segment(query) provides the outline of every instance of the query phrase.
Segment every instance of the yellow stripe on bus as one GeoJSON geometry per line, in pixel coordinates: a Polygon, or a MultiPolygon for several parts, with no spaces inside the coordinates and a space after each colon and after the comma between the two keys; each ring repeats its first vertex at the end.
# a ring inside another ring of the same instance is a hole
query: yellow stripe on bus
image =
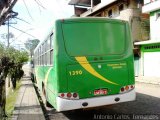
{"type": "Polygon", "coordinates": [[[46,87],[47,84],[47,82],[49,75],[49,74],[53,67],[50,67],[47,72],[45,78],[44,82],[46,87]]]}
{"type": "Polygon", "coordinates": [[[82,67],[87,71],[96,77],[111,84],[118,85],[118,84],[111,81],[110,81],[98,73],[89,63],[86,58],[87,57],[75,57],[75,58],[82,67]]]}

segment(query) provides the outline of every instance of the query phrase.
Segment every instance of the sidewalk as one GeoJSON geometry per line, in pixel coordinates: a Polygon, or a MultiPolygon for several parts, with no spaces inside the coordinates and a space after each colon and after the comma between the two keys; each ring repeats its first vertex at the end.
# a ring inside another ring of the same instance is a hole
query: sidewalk
{"type": "Polygon", "coordinates": [[[135,79],[137,82],[141,82],[145,83],[154,84],[160,85],[160,77],[150,77],[146,76],[148,77],[142,76],[138,77],[135,77],[135,79]]]}
{"type": "Polygon", "coordinates": [[[42,109],[38,100],[33,84],[31,80],[29,79],[31,78],[25,78],[22,80],[22,84],[18,94],[19,94],[15,105],[14,111],[12,116],[12,120],[45,120],[42,110],[42,109]]]}

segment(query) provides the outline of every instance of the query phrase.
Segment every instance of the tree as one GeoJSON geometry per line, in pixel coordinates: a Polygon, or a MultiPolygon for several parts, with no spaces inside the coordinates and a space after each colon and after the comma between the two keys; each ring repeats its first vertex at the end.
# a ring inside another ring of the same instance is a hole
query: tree
{"type": "Polygon", "coordinates": [[[10,67],[9,71],[8,73],[11,78],[11,80],[13,88],[14,90],[16,87],[16,81],[19,80],[20,80],[20,79],[23,75],[24,73],[22,69],[22,66],[24,62],[28,61],[28,52],[24,51],[20,51],[13,48],[14,47],[10,47],[6,49],[6,55],[9,56],[10,60],[12,63],[13,65],[14,63],[14,67],[10,67]]]}
{"type": "Polygon", "coordinates": [[[0,55],[1,57],[4,53],[4,48],[3,44],[0,43],[0,55]]]}
{"type": "Polygon", "coordinates": [[[4,39],[13,38],[15,37],[13,33],[11,32],[8,34],[5,33],[0,36],[4,39]]]}
{"type": "Polygon", "coordinates": [[[27,52],[23,51],[19,51],[15,49],[12,47],[6,48],[2,46],[4,45],[0,44],[0,119],[2,119],[2,116],[5,116],[5,105],[6,101],[5,86],[5,80],[8,74],[11,76],[11,80],[13,85],[13,89],[16,88],[16,80],[20,80],[20,79],[23,75],[24,71],[23,73],[22,67],[23,63],[28,61],[29,56],[27,52]]]}
{"type": "Polygon", "coordinates": [[[1,119],[6,116],[5,110],[6,98],[6,93],[5,84],[5,80],[7,76],[9,69],[10,64],[9,59],[9,58],[5,56],[1,56],[0,63],[0,119],[1,119]]]}
{"type": "Polygon", "coordinates": [[[10,39],[13,39],[15,37],[13,33],[11,32],[7,34],[7,33],[2,34],[1,37],[3,39],[6,41],[7,41],[7,45],[9,48],[10,44],[10,39]]]}
{"type": "Polygon", "coordinates": [[[30,40],[30,39],[26,41],[25,45],[26,49],[30,51],[31,58],[33,55],[34,49],[36,48],[40,41],[41,40],[36,39],[30,40]]]}

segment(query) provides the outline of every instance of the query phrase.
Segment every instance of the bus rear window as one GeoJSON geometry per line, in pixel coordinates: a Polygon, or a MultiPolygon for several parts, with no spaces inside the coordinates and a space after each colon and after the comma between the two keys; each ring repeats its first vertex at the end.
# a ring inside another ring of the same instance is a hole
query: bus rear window
{"type": "Polygon", "coordinates": [[[64,40],[67,53],[71,56],[86,56],[95,55],[93,56],[100,55],[104,55],[121,54],[124,52],[125,48],[125,40],[126,42],[125,33],[125,24],[121,23],[109,23],[103,22],[87,23],[83,22],[79,23],[76,22],[72,23],[65,23],[62,25],[64,40]]]}

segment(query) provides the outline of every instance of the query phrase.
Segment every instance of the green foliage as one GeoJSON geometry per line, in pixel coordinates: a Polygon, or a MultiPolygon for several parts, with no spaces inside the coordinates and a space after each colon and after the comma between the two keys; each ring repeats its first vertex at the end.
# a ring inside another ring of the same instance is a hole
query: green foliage
{"type": "Polygon", "coordinates": [[[27,42],[25,44],[26,49],[30,51],[31,55],[33,55],[34,50],[39,43],[41,41],[37,39],[32,39],[34,40],[27,40],[27,42]]]}
{"type": "MultiPolygon", "coordinates": [[[[25,51],[21,51],[14,49],[16,48],[10,47],[9,48],[7,47],[8,48],[3,47],[3,44],[0,44],[0,55],[1,65],[0,63],[1,69],[3,68],[2,61],[7,60],[8,62],[8,63],[5,67],[5,68],[7,67],[8,68],[5,74],[5,75],[9,74],[11,77],[11,79],[12,83],[16,83],[16,80],[18,80],[22,77],[24,72],[23,73],[22,67],[23,63],[27,62],[29,58],[29,56],[27,52],[25,51]]],[[[1,73],[4,70],[0,70],[1,73]]],[[[12,85],[15,86],[17,85],[12,85]]]]}
{"type": "Polygon", "coordinates": [[[4,52],[4,48],[3,44],[0,43],[0,57],[3,56],[4,52]]]}
{"type": "Polygon", "coordinates": [[[21,51],[19,51],[15,49],[12,47],[7,48],[3,47],[4,45],[0,43],[0,104],[1,102],[0,111],[0,118],[1,120],[2,116],[5,116],[6,115],[5,110],[6,99],[5,88],[5,80],[8,74],[9,75],[11,76],[11,80],[13,85],[13,88],[16,89],[16,81],[21,79],[20,78],[23,76],[24,73],[22,69],[22,67],[23,63],[28,61],[28,57],[29,57],[27,52],[21,51]]]}
{"type": "Polygon", "coordinates": [[[8,47],[10,48],[6,48],[5,53],[6,56],[9,57],[10,61],[12,65],[13,66],[8,66],[10,67],[9,70],[8,74],[10,75],[12,84],[13,85],[13,89],[17,88],[16,87],[16,81],[19,80],[20,80],[24,73],[22,69],[22,67],[23,63],[28,61],[29,57],[28,53],[25,51],[21,51],[17,50],[12,47],[8,47]]]}
{"type": "Polygon", "coordinates": [[[6,52],[6,56],[10,58],[11,61],[14,61],[15,64],[19,64],[17,63],[21,64],[19,63],[23,64],[23,63],[28,61],[29,57],[28,53],[25,51],[21,51],[17,50],[12,47],[8,47],[10,48],[7,48],[5,52],[6,52]]]}
{"type": "Polygon", "coordinates": [[[17,87],[13,92],[10,88],[9,93],[7,97],[6,104],[6,110],[8,117],[9,118],[10,118],[13,112],[15,103],[16,103],[16,99],[18,94],[18,92],[21,86],[21,82],[17,82],[17,87]]]}

